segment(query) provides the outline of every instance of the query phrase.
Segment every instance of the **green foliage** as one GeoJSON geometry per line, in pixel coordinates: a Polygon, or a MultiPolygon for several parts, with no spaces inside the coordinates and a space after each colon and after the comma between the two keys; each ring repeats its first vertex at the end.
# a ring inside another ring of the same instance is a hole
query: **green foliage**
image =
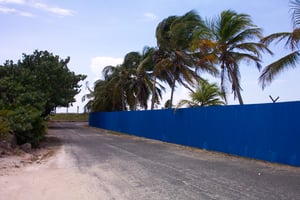
{"type": "Polygon", "coordinates": [[[45,120],[41,117],[41,112],[37,110],[37,109],[30,106],[26,106],[24,107],[20,107],[15,110],[14,111],[9,118],[10,122],[10,125],[12,130],[16,136],[19,144],[22,144],[27,142],[31,143],[34,147],[38,146],[39,142],[45,137],[46,131],[46,124],[45,120]]]}
{"type": "Polygon", "coordinates": [[[290,4],[292,16],[291,22],[293,23],[293,30],[290,32],[284,32],[274,33],[270,35],[265,37],[261,40],[264,44],[268,45],[273,42],[277,43],[285,40],[285,46],[292,51],[292,52],[275,61],[268,65],[263,69],[260,77],[259,78],[260,83],[263,89],[267,86],[281,73],[288,69],[297,67],[300,60],[300,27],[300,0],[290,0],[290,4]]]}
{"type": "Polygon", "coordinates": [[[9,131],[13,132],[16,136],[19,144],[30,142],[33,146],[37,146],[39,142],[45,135],[46,131],[45,120],[52,110],[59,106],[67,106],[75,101],[74,96],[80,92],[80,88],[79,81],[84,80],[86,76],[84,75],[76,75],[68,69],[67,64],[71,58],[62,59],[46,51],[36,51],[30,55],[23,54],[23,58],[16,63],[16,64],[11,61],[7,61],[4,65],[0,67],[0,117],[1,125],[0,130],[2,135],[9,131]]]}
{"type": "Polygon", "coordinates": [[[240,63],[243,62],[250,63],[254,63],[259,70],[261,68],[261,64],[262,52],[266,52],[271,53],[269,49],[265,45],[261,43],[256,41],[262,39],[262,29],[258,28],[252,21],[250,16],[246,14],[240,13],[230,10],[225,10],[216,18],[208,23],[210,26],[212,37],[208,39],[213,41],[216,45],[213,52],[216,56],[217,62],[219,66],[221,73],[221,89],[224,93],[226,90],[226,83],[231,84],[231,88],[234,96],[238,98],[240,104],[243,104],[243,100],[241,94],[242,89],[240,83],[241,76],[240,73],[240,63]]]}
{"type": "Polygon", "coordinates": [[[87,109],[96,112],[105,111],[136,110],[139,108],[147,109],[148,105],[147,104],[151,94],[155,93],[156,99],[161,98],[161,90],[165,89],[158,84],[158,87],[153,84],[151,80],[152,76],[151,69],[153,66],[152,57],[154,53],[154,48],[145,47],[142,53],[136,52],[131,52],[126,55],[122,64],[115,66],[107,66],[102,70],[103,74],[104,80],[99,80],[95,82],[93,90],[89,89],[91,94],[84,96],[91,99],[86,106],[87,109]]]}
{"type": "Polygon", "coordinates": [[[68,69],[67,65],[71,58],[62,59],[46,51],[36,51],[31,55],[23,54],[23,59],[17,64],[24,69],[30,71],[30,75],[33,76],[29,78],[34,91],[38,91],[41,95],[45,103],[44,107],[43,116],[49,115],[51,111],[60,106],[66,107],[71,103],[75,102],[74,96],[80,92],[81,85],[78,85],[78,82],[83,80],[87,77],[84,75],[76,75],[68,69]]]}
{"type": "MultiPolygon", "coordinates": [[[[177,84],[181,85],[190,90],[192,90],[191,87],[194,87],[196,82],[200,80],[200,76],[197,72],[199,68],[202,68],[202,66],[198,66],[193,58],[193,55],[191,51],[191,44],[194,39],[193,35],[201,30],[207,29],[204,23],[199,15],[195,11],[191,11],[182,16],[171,16],[165,19],[158,24],[156,31],[156,37],[159,50],[160,54],[159,59],[160,60],[155,67],[156,74],[158,78],[162,77],[161,71],[168,76],[164,76],[162,81],[166,81],[169,85],[171,89],[170,103],[173,104],[173,95],[177,84]],[[156,73],[159,71],[161,73],[156,73]]],[[[210,70],[206,70],[206,71],[210,72],[210,70]]]]}
{"type": "Polygon", "coordinates": [[[86,114],[81,114],[69,113],[65,114],[67,113],[57,113],[51,116],[51,121],[62,121],[79,122],[87,122],[88,120],[88,116],[90,115],[86,114]]]}
{"type": "MultiPolygon", "coordinates": [[[[235,97],[243,104],[241,93],[242,88],[240,82],[241,78],[240,69],[241,62],[248,64],[253,63],[259,70],[261,66],[262,53],[266,52],[272,54],[272,53],[262,41],[262,29],[255,25],[249,15],[236,12],[232,10],[226,10],[220,13],[218,17],[204,21],[195,11],[191,11],[181,16],[170,16],[161,21],[158,25],[155,32],[157,43],[157,48],[149,48],[141,54],[137,52],[131,52],[126,55],[122,65],[114,66],[108,66],[103,70],[104,80],[98,80],[95,84],[94,90],[87,96],[93,98],[86,106],[92,111],[108,111],[146,109],[149,101],[151,98],[151,110],[160,103],[161,93],[164,88],[160,85],[165,84],[169,86],[171,91],[168,104],[164,106],[169,108],[173,106],[173,97],[175,89],[179,85],[184,87],[193,92],[199,81],[203,80],[202,72],[208,73],[214,77],[219,76],[221,81],[222,100],[215,100],[212,102],[224,104],[223,97],[226,103],[226,92],[229,84],[235,97]]],[[[290,58],[288,64],[295,64],[295,60],[299,59],[299,52],[290,58]]],[[[298,29],[295,39],[299,40],[300,36],[300,32],[298,29]]],[[[203,98],[212,98],[208,97],[203,96],[203,98]]]]}
{"type": "Polygon", "coordinates": [[[204,80],[200,81],[197,87],[195,92],[191,92],[190,95],[191,100],[182,100],[177,104],[176,108],[183,107],[181,106],[186,105],[189,107],[209,106],[218,105],[223,105],[226,103],[222,100],[225,98],[225,94],[220,90],[216,83],[214,83],[210,84],[208,81],[204,80]]]}
{"type": "Polygon", "coordinates": [[[0,110],[0,140],[3,139],[7,139],[9,132],[10,134],[11,129],[8,117],[10,112],[11,111],[5,110],[0,110]]]}

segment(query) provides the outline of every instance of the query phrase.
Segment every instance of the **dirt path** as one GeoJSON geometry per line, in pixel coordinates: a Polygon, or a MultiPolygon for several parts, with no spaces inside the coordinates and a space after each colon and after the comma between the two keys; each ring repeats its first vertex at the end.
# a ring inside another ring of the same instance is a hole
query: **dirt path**
{"type": "Polygon", "coordinates": [[[93,180],[90,176],[81,174],[73,164],[72,159],[67,156],[63,147],[55,147],[57,148],[54,153],[52,148],[49,152],[49,149],[39,152],[40,156],[40,159],[34,158],[34,156],[28,154],[21,156],[17,156],[2,158],[0,158],[1,163],[0,166],[0,199],[3,200],[61,200],[61,199],[68,200],[82,200],[86,199],[89,200],[98,199],[97,196],[104,196],[93,190],[93,180]]]}

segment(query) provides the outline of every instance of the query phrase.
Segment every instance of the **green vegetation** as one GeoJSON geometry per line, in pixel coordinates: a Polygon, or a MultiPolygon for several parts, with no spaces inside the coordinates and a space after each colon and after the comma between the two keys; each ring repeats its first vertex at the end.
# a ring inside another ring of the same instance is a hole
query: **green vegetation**
{"type": "Polygon", "coordinates": [[[292,17],[293,29],[291,32],[285,32],[275,33],[268,36],[262,39],[262,42],[267,45],[275,41],[279,42],[283,40],[286,40],[285,46],[291,50],[292,52],[289,54],[272,63],[265,67],[259,79],[263,89],[268,85],[274,80],[276,76],[283,72],[285,70],[291,67],[292,68],[296,67],[299,62],[300,58],[299,41],[300,43],[300,0],[294,0],[290,1],[290,5],[292,13],[292,17]]]}
{"type": "Polygon", "coordinates": [[[204,20],[195,11],[191,11],[181,16],[170,16],[160,22],[156,29],[157,47],[153,48],[147,47],[142,53],[136,52],[131,52],[126,55],[123,64],[116,66],[108,66],[103,69],[104,79],[96,81],[94,89],[88,96],[93,99],[87,104],[87,108],[92,111],[111,111],[128,110],[147,109],[151,98],[151,109],[160,104],[161,94],[165,89],[161,86],[164,84],[170,86],[171,94],[167,104],[168,108],[173,106],[173,98],[175,89],[179,85],[183,86],[192,92],[202,78],[204,72],[221,79],[221,90],[224,95],[226,103],[226,90],[229,83],[233,93],[238,99],[240,104],[244,104],[241,96],[240,75],[239,69],[240,63],[246,61],[247,64],[253,62],[257,68],[261,69],[261,53],[265,51],[271,53],[264,43],[258,42],[262,38],[261,29],[254,25],[249,15],[244,14],[240,14],[230,10],[225,10],[218,17],[211,19],[204,20]]]}
{"type": "Polygon", "coordinates": [[[38,146],[40,140],[43,139],[46,133],[46,121],[51,111],[60,106],[66,106],[75,101],[74,97],[80,90],[79,82],[85,79],[85,75],[76,75],[68,69],[67,64],[71,58],[62,59],[46,51],[36,51],[31,55],[23,54],[23,58],[16,63],[12,61],[7,61],[0,68],[0,114],[1,128],[0,126],[1,135],[6,135],[8,132],[15,135],[19,144],[30,142],[34,146],[38,146]]]}
{"type": "MultiPolygon", "coordinates": [[[[103,71],[104,78],[96,81],[93,89],[89,89],[90,93],[83,97],[89,99],[85,110],[94,111],[118,111],[148,109],[151,102],[150,108],[153,109],[161,104],[162,94],[165,90],[164,84],[171,89],[170,97],[165,104],[165,108],[172,108],[174,92],[177,86],[183,86],[191,91],[191,101],[183,100],[181,104],[185,103],[189,106],[204,106],[220,104],[226,104],[226,95],[231,91],[238,100],[243,105],[240,69],[241,63],[249,65],[253,63],[256,68],[261,69],[262,53],[272,53],[267,46],[274,41],[287,40],[286,44],[293,52],[265,67],[259,79],[263,88],[272,82],[276,76],[288,67],[295,67],[300,58],[299,46],[300,36],[300,0],[291,0],[291,4],[293,28],[292,32],[275,33],[266,37],[262,37],[262,30],[253,23],[249,15],[229,10],[222,11],[217,17],[205,20],[193,10],[181,16],[170,16],[161,21],[156,28],[157,47],[145,47],[142,52],[130,52],[126,55],[122,64],[115,66],[106,66],[103,71]],[[203,79],[204,72],[220,79],[221,87],[207,82],[203,79]]],[[[15,135],[19,144],[30,142],[33,146],[37,146],[46,133],[46,122],[51,112],[57,107],[66,107],[75,101],[74,97],[80,90],[79,82],[85,79],[86,75],[77,75],[67,68],[70,58],[63,59],[46,51],[36,51],[29,55],[23,54],[23,58],[16,63],[8,60],[0,67],[0,138],[6,138],[10,133],[15,135]]],[[[59,114],[52,117],[56,120],[87,121],[87,115],[59,114]]]]}
{"type": "Polygon", "coordinates": [[[219,89],[216,83],[210,84],[205,80],[201,81],[200,81],[197,87],[195,92],[191,92],[190,95],[191,100],[186,100],[184,99],[179,102],[176,107],[177,108],[187,105],[189,107],[207,106],[218,105],[224,105],[225,103],[222,99],[226,98],[225,97],[224,93],[219,89]]]}
{"type": "Polygon", "coordinates": [[[87,122],[88,120],[88,116],[90,115],[86,114],[82,114],[68,113],[69,114],[63,113],[56,113],[58,114],[51,115],[50,120],[53,121],[62,121],[79,122],[87,122]]]}
{"type": "Polygon", "coordinates": [[[169,108],[173,107],[173,98],[175,89],[179,85],[183,86],[192,92],[199,82],[203,79],[203,73],[207,73],[220,79],[220,89],[223,94],[225,105],[227,101],[226,97],[228,93],[232,92],[241,105],[243,104],[240,68],[241,64],[251,65],[252,63],[258,70],[262,69],[262,57],[263,53],[273,54],[268,46],[271,42],[276,41],[286,40],[286,46],[292,50],[293,52],[269,65],[264,68],[259,79],[259,83],[264,87],[272,82],[277,75],[289,67],[295,67],[300,58],[299,46],[300,36],[300,0],[291,0],[290,5],[292,13],[292,20],[294,27],[292,32],[275,33],[263,38],[262,29],[256,26],[252,21],[249,15],[242,13],[238,13],[232,10],[226,10],[222,12],[214,18],[205,20],[194,11],[191,11],[181,16],[170,16],[161,21],[156,28],[156,33],[157,47],[146,47],[142,53],[136,52],[131,52],[126,55],[123,64],[116,66],[108,66],[103,70],[104,78],[95,82],[94,90],[90,90],[90,94],[85,96],[90,99],[86,106],[87,109],[93,111],[116,111],[127,110],[148,109],[148,103],[151,102],[151,110],[161,104],[160,100],[165,89],[162,85],[167,85],[171,91],[169,100],[165,103],[165,107],[169,108]]]}
{"type": "Polygon", "coordinates": [[[242,88],[240,84],[240,71],[239,67],[241,62],[245,61],[249,65],[252,61],[259,70],[261,67],[261,53],[265,51],[271,53],[271,51],[262,43],[256,40],[262,39],[262,30],[252,23],[252,21],[249,15],[237,13],[231,10],[227,10],[222,12],[219,16],[211,21],[209,25],[212,36],[204,39],[211,40],[214,45],[211,52],[215,57],[215,61],[220,70],[221,84],[221,88],[222,92],[226,93],[226,79],[231,84],[231,88],[235,98],[236,96],[240,104],[243,104],[243,100],[240,92],[242,88]]]}

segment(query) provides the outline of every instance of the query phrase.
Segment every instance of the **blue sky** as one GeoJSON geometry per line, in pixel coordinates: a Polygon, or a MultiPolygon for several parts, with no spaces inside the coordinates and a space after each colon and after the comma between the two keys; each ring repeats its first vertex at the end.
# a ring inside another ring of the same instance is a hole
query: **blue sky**
{"type": "MultiPolygon", "coordinates": [[[[250,14],[255,24],[264,29],[264,36],[272,33],[292,30],[288,0],[254,0],[250,1],[232,0],[221,1],[217,0],[130,0],[123,1],[118,0],[91,0],[87,1],[79,0],[66,0],[62,1],[54,0],[0,0],[0,25],[1,29],[0,36],[0,64],[9,59],[16,61],[21,58],[22,53],[31,54],[35,49],[42,50],[47,50],[62,58],[71,57],[69,68],[74,72],[88,75],[87,81],[92,85],[95,80],[100,77],[102,68],[106,66],[121,63],[125,54],[131,51],[141,51],[144,46],[156,46],[155,31],[157,24],[165,18],[171,15],[182,15],[191,10],[196,10],[204,19],[214,17],[224,10],[231,9],[241,13],[250,14]]],[[[263,92],[258,83],[259,71],[252,65],[240,66],[242,79],[241,83],[243,90],[242,95],[246,104],[270,102],[269,95],[276,97],[280,96],[279,101],[289,101],[300,100],[299,83],[300,67],[286,71],[282,74],[268,87],[263,92]]],[[[272,62],[287,52],[282,45],[271,47],[276,56],[264,56],[264,65],[272,62]]],[[[185,89],[177,88],[175,102],[186,97],[188,93],[185,89]]],[[[77,96],[78,101],[75,106],[79,105],[81,111],[82,105],[80,101],[82,95],[87,92],[84,87],[82,93],[77,96]]],[[[237,104],[230,95],[229,104],[237,104]]],[[[164,99],[170,97],[167,91],[164,99]]],[[[216,81],[208,76],[212,81],[216,81]]]]}

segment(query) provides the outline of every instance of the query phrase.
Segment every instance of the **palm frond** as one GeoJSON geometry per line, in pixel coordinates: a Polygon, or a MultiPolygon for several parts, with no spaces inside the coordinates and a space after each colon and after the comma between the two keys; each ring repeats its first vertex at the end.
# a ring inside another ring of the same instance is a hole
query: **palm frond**
{"type": "Polygon", "coordinates": [[[273,81],[276,76],[281,72],[289,67],[294,68],[299,63],[300,57],[300,51],[295,51],[291,53],[278,60],[267,66],[266,66],[262,72],[261,76],[259,77],[259,81],[262,87],[263,88],[264,88],[273,81]]]}
{"type": "Polygon", "coordinates": [[[291,0],[290,3],[290,11],[292,14],[292,20],[294,28],[299,27],[300,23],[300,1],[298,0],[291,0]]]}
{"type": "Polygon", "coordinates": [[[292,33],[290,32],[278,32],[280,33],[275,33],[265,37],[261,39],[261,42],[266,45],[268,46],[271,43],[277,40],[276,44],[282,41],[283,40],[289,40],[290,37],[291,39],[291,35],[292,33]]]}
{"type": "Polygon", "coordinates": [[[247,51],[255,54],[256,56],[261,57],[261,52],[266,52],[270,54],[271,55],[273,55],[273,53],[266,45],[262,43],[250,42],[246,42],[244,43],[238,44],[234,47],[241,50],[242,51],[247,51]]]}
{"type": "Polygon", "coordinates": [[[224,41],[230,41],[231,38],[239,34],[241,31],[242,30],[248,29],[252,27],[256,27],[252,24],[252,21],[249,15],[245,14],[239,14],[234,11],[230,10],[226,10],[221,13],[220,18],[216,21],[218,21],[218,25],[219,29],[218,34],[223,36],[224,41]]]}
{"type": "Polygon", "coordinates": [[[262,66],[261,64],[261,60],[258,56],[246,53],[236,52],[234,54],[234,58],[237,64],[238,63],[242,61],[246,61],[247,64],[253,62],[256,66],[258,70],[261,70],[262,66]]]}
{"type": "Polygon", "coordinates": [[[262,29],[260,28],[250,28],[253,26],[245,26],[244,28],[240,30],[237,34],[232,36],[232,38],[231,38],[227,41],[227,45],[233,45],[237,44],[242,43],[245,41],[247,41],[257,39],[262,39],[262,29]]]}

